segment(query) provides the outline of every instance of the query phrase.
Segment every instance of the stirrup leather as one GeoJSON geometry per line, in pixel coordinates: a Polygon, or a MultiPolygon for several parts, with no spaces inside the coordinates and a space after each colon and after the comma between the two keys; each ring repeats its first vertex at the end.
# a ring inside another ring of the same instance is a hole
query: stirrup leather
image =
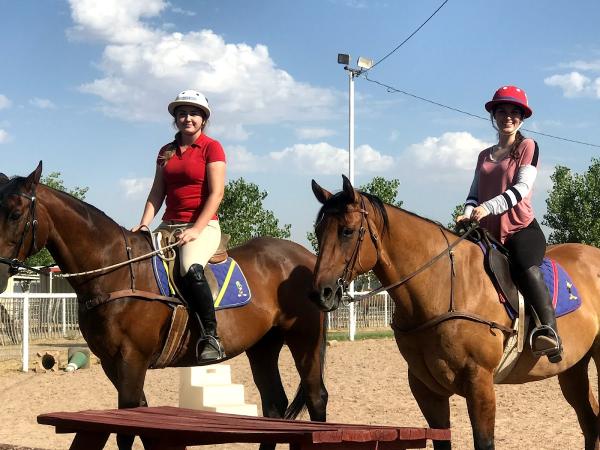
{"type": "Polygon", "coordinates": [[[531,331],[529,341],[530,347],[534,356],[552,355],[561,352],[561,345],[559,336],[553,328],[547,325],[540,325],[531,331]],[[534,346],[537,342],[538,346],[534,346]]]}

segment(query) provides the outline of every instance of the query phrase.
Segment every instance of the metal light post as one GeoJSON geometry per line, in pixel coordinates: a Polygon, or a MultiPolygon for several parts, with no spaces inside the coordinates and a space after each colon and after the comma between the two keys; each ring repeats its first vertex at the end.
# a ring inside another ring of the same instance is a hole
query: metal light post
{"type": "MultiPolygon", "coordinates": [[[[349,128],[348,147],[349,161],[348,178],[354,187],[355,164],[354,163],[354,78],[360,75],[366,70],[370,69],[373,64],[373,60],[363,57],[359,57],[357,61],[357,68],[353,68],[349,66],[350,60],[350,55],[346,54],[338,54],[338,64],[344,64],[344,69],[348,72],[349,80],[349,120],[348,124],[349,128]]],[[[356,332],[356,320],[355,307],[353,301],[349,305],[349,340],[353,342],[356,332]]],[[[354,281],[349,284],[349,292],[352,297],[354,294],[354,281]]]]}

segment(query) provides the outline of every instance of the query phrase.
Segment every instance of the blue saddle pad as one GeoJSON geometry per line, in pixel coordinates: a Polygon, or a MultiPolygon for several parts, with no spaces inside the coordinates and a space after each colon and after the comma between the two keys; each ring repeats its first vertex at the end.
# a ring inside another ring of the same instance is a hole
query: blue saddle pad
{"type": "MultiPolygon", "coordinates": [[[[218,284],[218,293],[214,303],[216,309],[232,308],[242,306],[248,303],[251,299],[251,291],[246,279],[240,267],[233,258],[229,257],[224,261],[220,263],[206,265],[213,272],[218,284]]],[[[168,296],[174,296],[175,291],[171,285],[167,271],[167,264],[156,255],[152,259],[152,265],[161,295],[168,296]]]]}
{"type": "Polygon", "coordinates": [[[219,288],[219,293],[214,303],[216,309],[232,308],[242,306],[248,303],[251,299],[251,291],[246,279],[240,267],[233,258],[228,257],[226,261],[214,264],[208,264],[217,280],[219,288]]]}
{"type": "Polygon", "coordinates": [[[556,316],[559,317],[575,310],[581,306],[581,299],[576,287],[567,273],[557,262],[548,258],[544,258],[542,265],[540,267],[549,290],[556,316]]]}

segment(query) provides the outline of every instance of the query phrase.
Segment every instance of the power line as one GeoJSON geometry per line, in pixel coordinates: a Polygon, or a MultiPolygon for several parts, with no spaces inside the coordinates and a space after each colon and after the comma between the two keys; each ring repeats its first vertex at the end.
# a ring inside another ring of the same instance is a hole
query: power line
{"type": "Polygon", "coordinates": [[[449,1],[445,0],[429,17],[425,22],[424,22],[403,41],[396,47],[390,52],[373,64],[369,70],[373,69],[376,66],[382,62],[390,56],[395,52],[416,34],[429,20],[435,16],[440,9],[449,1]]]}
{"type": "MultiPolygon", "coordinates": [[[[485,117],[475,114],[431,100],[408,92],[369,78],[367,74],[363,72],[362,76],[368,81],[383,87],[390,93],[400,93],[414,98],[431,104],[457,112],[471,117],[487,121],[489,121],[490,117],[485,117]]],[[[553,135],[524,128],[522,129],[525,131],[535,134],[559,140],[584,145],[597,148],[600,148],[600,145],[553,135]]]]}

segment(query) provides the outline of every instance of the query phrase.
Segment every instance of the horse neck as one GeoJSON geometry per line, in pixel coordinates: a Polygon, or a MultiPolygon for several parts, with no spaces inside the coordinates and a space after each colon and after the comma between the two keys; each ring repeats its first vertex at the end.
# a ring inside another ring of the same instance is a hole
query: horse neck
{"type": "MultiPolygon", "coordinates": [[[[382,248],[389,260],[389,265],[378,262],[374,268],[375,273],[380,281],[384,286],[393,284],[416,271],[444,250],[447,246],[445,235],[451,243],[454,239],[446,229],[434,223],[398,208],[386,205],[389,221],[388,231],[382,238],[382,248]]],[[[409,320],[412,316],[417,321],[431,315],[434,309],[447,308],[449,304],[449,283],[450,269],[448,258],[443,257],[423,272],[401,286],[394,288],[389,291],[399,310],[399,316],[409,320]]]]}
{"type": "Polygon", "coordinates": [[[114,244],[120,233],[120,228],[113,220],[97,209],[73,197],[42,185],[39,185],[37,194],[40,220],[41,226],[46,225],[47,238],[46,246],[63,272],[78,272],[102,267],[111,262],[112,252],[100,250],[114,244]]]}

